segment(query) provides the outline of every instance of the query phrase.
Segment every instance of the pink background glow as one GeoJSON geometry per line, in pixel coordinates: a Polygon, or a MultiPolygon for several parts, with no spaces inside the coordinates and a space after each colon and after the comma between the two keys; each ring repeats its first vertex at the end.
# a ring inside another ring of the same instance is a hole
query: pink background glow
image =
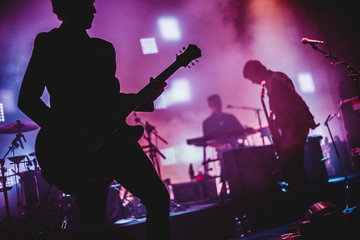
{"type": "MultiPolygon", "coordinates": [[[[301,38],[305,37],[327,41],[331,47],[334,55],[354,65],[359,63],[359,47],[355,48],[356,39],[350,32],[357,24],[344,17],[350,17],[351,3],[341,8],[333,1],[325,1],[324,5],[316,1],[310,1],[258,0],[239,1],[231,0],[181,0],[168,1],[162,0],[131,0],[126,1],[112,0],[97,0],[95,4],[97,11],[92,29],[88,30],[89,36],[102,38],[113,43],[117,53],[117,76],[120,81],[122,92],[136,92],[146,85],[150,77],[155,77],[175,60],[175,54],[183,47],[190,43],[198,45],[202,51],[202,56],[197,64],[190,69],[181,68],[168,80],[169,88],[173,78],[187,78],[190,82],[192,98],[190,102],[176,105],[150,113],[138,113],[141,120],[146,121],[155,126],[158,132],[169,144],[158,141],[159,150],[173,148],[176,163],[168,165],[164,159],[161,169],[163,179],[170,178],[173,183],[190,181],[187,171],[189,163],[193,163],[196,171],[202,170],[202,148],[187,145],[185,140],[202,136],[201,123],[210,113],[206,100],[207,96],[217,93],[222,97],[225,112],[234,113],[243,125],[258,129],[258,121],[254,111],[231,109],[225,109],[226,104],[261,108],[260,95],[260,87],[245,80],[242,75],[242,68],[247,59],[259,59],[270,69],[286,73],[294,82],[296,89],[310,107],[315,119],[321,126],[310,134],[315,135],[328,136],[327,130],[323,124],[328,115],[338,111],[338,102],[341,98],[338,92],[337,83],[347,79],[347,73],[342,66],[330,66],[330,61],[309,46],[301,44],[301,38]],[[176,42],[162,41],[156,20],[162,16],[172,16],[178,19],[181,28],[182,38],[176,42]],[[296,74],[304,72],[312,74],[316,89],[316,93],[301,93],[296,74]],[[139,39],[148,37],[156,38],[159,54],[142,55],[139,39]]],[[[4,102],[6,124],[19,119],[25,121],[29,120],[16,107],[17,94],[32,50],[34,38],[38,33],[58,27],[60,23],[52,12],[50,0],[14,0],[0,4],[0,75],[0,102],[4,102]]],[[[27,141],[24,149],[15,150],[17,155],[28,154],[34,151],[36,131],[25,133],[27,141]]],[[[5,154],[14,135],[0,135],[0,156],[5,154]]],[[[344,138],[340,119],[335,119],[330,123],[334,134],[344,138]]],[[[249,138],[252,145],[261,145],[261,139],[257,134],[249,138]]],[[[132,114],[128,119],[129,124],[135,123],[132,114]]],[[[267,126],[265,118],[262,114],[262,123],[267,126]]],[[[141,143],[147,145],[142,138],[141,143]]]]}

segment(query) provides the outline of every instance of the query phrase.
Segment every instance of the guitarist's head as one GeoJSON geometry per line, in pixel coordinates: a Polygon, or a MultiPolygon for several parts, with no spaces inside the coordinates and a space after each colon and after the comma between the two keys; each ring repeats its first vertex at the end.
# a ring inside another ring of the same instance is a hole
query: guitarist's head
{"type": "Polygon", "coordinates": [[[268,71],[267,69],[260,61],[256,60],[248,60],[244,66],[243,71],[243,77],[251,81],[255,84],[261,84],[262,81],[265,80],[268,71]]]}
{"type": "Polygon", "coordinates": [[[53,12],[57,15],[58,19],[62,21],[65,24],[70,25],[74,28],[81,29],[90,29],[96,12],[94,5],[95,0],[51,0],[53,9],[53,12]]]}

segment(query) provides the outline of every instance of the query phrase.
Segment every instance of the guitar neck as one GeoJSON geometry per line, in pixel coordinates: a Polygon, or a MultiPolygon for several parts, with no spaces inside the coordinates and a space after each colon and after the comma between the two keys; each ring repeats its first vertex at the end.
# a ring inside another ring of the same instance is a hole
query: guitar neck
{"type": "MultiPolygon", "coordinates": [[[[151,95],[153,91],[152,83],[149,83],[142,89],[137,93],[137,97],[131,105],[128,110],[127,116],[138,107],[145,102],[146,102],[151,95]]],[[[155,78],[155,81],[162,82],[164,82],[182,66],[176,61],[175,61],[155,78]]]]}
{"type": "Polygon", "coordinates": [[[265,84],[264,80],[261,84],[261,102],[269,128],[271,136],[272,136],[273,144],[276,152],[280,151],[279,150],[279,144],[280,138],[277,130],[276,129],[274,120],[270,118],[267,109],[264,99],[265,95],[264,96],[265,90],[265,84]]]}
{"type": "MultiPolygon", "coordinates": [[[[175,61],[155,78],[155,82],[164,82],[175,72],[181,67],[186,67],[189,63],[198,58],[201,57],[201,51],[196,45],[190,44],[186,49],[184,48],[184,52],[177,56],[175,61]]],[[[152,95],[153,95],[154,89],[153,83],[149,82],[151,83],[148,84],[136,94],[136,98],[128,108],[128,111],[125,111],[126,117],[133,111],[145,102],[147,102],[152,95]]]]}

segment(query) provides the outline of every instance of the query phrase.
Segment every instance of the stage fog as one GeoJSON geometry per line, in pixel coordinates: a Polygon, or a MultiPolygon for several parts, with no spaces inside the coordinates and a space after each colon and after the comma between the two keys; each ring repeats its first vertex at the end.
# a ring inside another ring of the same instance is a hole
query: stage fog
{"type": "MultiPolygon", "coordinates": [[[[156,128],[151,134],[151,141],[166,158],[157,155],[162,179],[170,179],[172,183],[189,182],[188,168],[190,163],[194,164],[195,174],[203,171],[203,148],[187,144],[187,140],[202,136],[202,122],[210,113],[207,102],[207,96],[218,93],[222,99],[224,111],[235,115],[244,126],[258,129],[260,125],[257,112],[251,109],[227,108],[228,105],[261,109],[260,86],[245,80],[242,73],[244,64],[248,59],[259,59],[271,70],[284,72],[293,80],[296,89],[308,105],[320,126],[309,134],[329,137],[328,129],[323,124],[329,115],[338,112],[338,101],[346,97],[339,92],[338,83],[352,84],[343,65],[331,66],[331,62],[321,52],[313,50],[310,44],[301,44],[301,38],[317,39],[327,42],[333,55],[352,64],[358,64],[359,49],[354,49],[355,39],[345,38],[354,24],[350,22],[345,27],[337,21],[349,5],[344,7],[334,14],[337,5],[326,4],[324,13],[313,14],[323,9],[320,3],[303,2],[279,0],[255,0],[247,1],[225,0],[181,0],[166,1],[158,0],[97,0],[95,6],[97,10],[93,26],[88,32],[90,36],[105,39],[113,44],[116,51],[117,69],[116,76],[120,82],[122,92],[137,92],[149,82],[150,77],[155,77],[176,60],[176,54],[190,44],[195,44],[201,49],[202,55],[195,64],[179,69],[168,80],[165,92],[155,103],[156,110],[151,113],[137,113],[136,117],[143,123],[147,123],[156,128]],[[156,48],[145,54],[141,44],[141,39],[150,39],[156,48]],[[168,36],[161,23],[170,19],[172,35],[168,36]]],[[[3,108],[4,121],[0,125],[11,123],[17,120],[30,121],[17,107],[17,97],[24,73],[33,48],[34,39],[39,32],[46,32],[59,26],[60,22],[52,12],[50,0],[30,0],[26,1],[15,0],[0,3],[0,102],[3,108]]],[[[15,155],[27,155],[33,152],[37,130],[24,133],[26,140],[23,148],[17,148],[15,155]]],[[[0,134],[0,158],[6,153],[15,134],[0,134]]],[[[329,124],[334,135],[344,139],[344,133],[340,118],[334,118],[329,124]]],[[[259,146],[263,144],[260,133],[249,135],[244,143],[249,146],[259,146]]],[[[259,111],[262,126],[268,126],[263,111],[259,111]]],[[[135,124],[135,114],[130,114],[127,120],[130,125],[135,124]]],[[[215,163],[211,174],[217,174],[218,167],[215,163]]],[[[145,148],[149,143],[143,138],[140,142],[145,148]]],[[[208,157],[212,157],[213,149],[207,148],[208,157]]],[[[320,45],[325,52],[330,50],[324,45],[320,45]]],[[[66,156],[65,151],[54,153],[66,156]]],[[[122,159],[118,161],[131,161],[131,159],[122,159]]],[[[46,92],[43,97],[48,101],[46,92]]],[[[7,160],[6,165],[12,168],[7,160]]]]}

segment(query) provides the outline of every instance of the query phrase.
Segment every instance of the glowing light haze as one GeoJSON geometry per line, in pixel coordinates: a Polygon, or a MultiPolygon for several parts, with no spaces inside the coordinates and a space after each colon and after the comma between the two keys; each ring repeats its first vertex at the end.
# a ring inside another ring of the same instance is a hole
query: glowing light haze
{"type": "MultiPolygon", "coordinates": [[[[202,51],[202,56],[197,64],[191,68],[181,68],[168,80],[169,88],[163,93],[166,98],[183,98],[182,104],[173,104],[152,113],[138,113],[139,117],[155,126],[158,134],[166,140],[168,144],[158,141],[158,148],[171,153],[172,160],[171,164],[162,159],[162,178],[171,178],[173,183],[189,181],[187,170],[189,162],[193,163],[196,171],[201,170],[202,148],[186,145],[186,139],[202,136],[201,122],[210,114],[206,101],[206,97],[217,92],[222,98],[224,107],[229,104],[261,108],[259,87],[243,79],[242,68],[247,59],[259,59],[270,69],[286,73],[293,80],[297,90],[307,103],[315,117],[316,122],[322,123],[328,115],[337,111],[338,96],[335,83],[347,77],[344,73],[332,67],[324,56],[300,42],[302,37],[324,39],[310,16],[311,0],[305,7],[296,1],[276,0],[210,0],[206,1],[194,0],[171,1],[151,0],[134,0],[128,1],[106,0],[97,0],[95,4],[97,11],[92,29],[88,30],[89,36],[102,38],[113,43],[116,50],[117,69],[116,76],[120,81],[122,92],[136,92],[146,85],[151,77],[155,77],[174,61],[179,50],[191,43],[199,46],[202,51]],[[176,42],[163,39],[158,20],[164,16],[171,17],[178,28],[176,42]],[[305,72],[312,75],[315,92],[301,92],[297,76],[305,72]],[[140,39],[156,38],[157,54],[143,54],[140,39]],[[187,79],[177,83],[181,86],[176,86],[176,79],[187,79]],[[180,93],[172,88],[183,88],[180,93]]],[[[9,106],[16,106],[17,94],[32,50],[34,38],[38,33],[58,27],[60,23],[52,12],[50,0],[12,0],[0,4],[0,46],[1,52],[0,84],[1,92],[14,92],[9,104],[5,104],[1,95],[0,100],[3,104],[6,123],[27,119],[19,110],[10,111],[9,106]]],[[[235,114],[243,125],[258,128],[258,118],[252,110],[223,109],[224,111],[235,114]]],[[[34,143],[37,130],[25,134],[27,141],[25,149],[19,149],[16,154],[28,154],[34,151],[34,143]]],[[[1,143],[0,154],[5,153],[13,136],[3,134],[0,138],[1,143]]],[[[343,137],[340,121],[335,119],[332,123],[334,133],[343,137]]],[[[262,145],[259,135],[254,135],[249,139],[252,145],[262,145]]],[[[310,134],[328,135],[326,128],[321,126],[310,134]]],[[[327,39],[336,48],[339,40],[327,39]]],[[[132,115],[128,118],[129,124],[134,124],[134,119],[132,115]]],[[[348,56],[344,50],[337,53],[348,56]]],[[[262,116],[263,125],[267,125],[265,118],[262,116]]],[[[329,31],[334,27],[329,25],[329,31]]]]}

